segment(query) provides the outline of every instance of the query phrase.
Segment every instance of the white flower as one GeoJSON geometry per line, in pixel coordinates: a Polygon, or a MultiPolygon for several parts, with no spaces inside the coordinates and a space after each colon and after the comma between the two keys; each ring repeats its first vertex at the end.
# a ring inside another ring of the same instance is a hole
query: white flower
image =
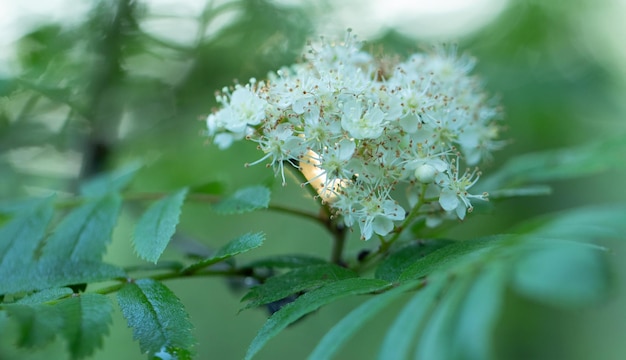
{"type": "Polygon", "coordinates": [[[265,117],[265,109],[267,105],[266,101],[260,98],[246,87],[237,87],[230,97],[230,102],[229,111],[225,111],[221,120],[221,124],[225,129],[235,133],[240,133],[244,131],[248,125],[258,125],[265,117]]]}
{"type": "Polygon", "coordinates": [[[439,198],[439,203],[444,211],[455,211],[459,219],[463,220],[465,216],[466,212],[470,212],[474,209],[469,199],[475,199],[486,200],[486,194],[472,195],[468,191],[478,180],[477,170],[471,172],[467,171],[459,178],[458,169],[453,165],[450,171],[439,176],[437,183],[442,189],[439,198]]]}
{"type": "Polygon", "coordinates": [[[378,190],[376,186],[372,187],[357,187],[346,188],[345,196],[342,196],[336,205],[343,215],[346,225],[351,226],[357,222],[361,232],[361,239],[368,240],[375,233],[382,236],[389,234],[394,229],[394,221],[404,220],[405,216],[405,210],[396,202],[388,198],[389,189],[383,190],[378,190]]]}
{"type": "Polygon", "coordinates": [[[247,84],[224,90],[216,97],[221,109],[207,117],[207,134],[221,150],[242,139],[255,142],[264,155],[250,165],[264,162],[285,180],[284,165],[289,162],[307,177],[306,185],[312,186],[340,219],[349,227],[358,225],[362,239],[369,239],[375,234],[386,236],[405,216],[405,209],[398,203],[408,203],[420,219],[433,226],[444,220],[465,217],[475,199],[486,199],[485,195],[473,195],[468,192],[478,179],[478,170],[460,175],[458,169],[463,166],[479,164],[501,145],[498,141],[497,106],[489,103],[479,81],[469,75],[473,65],[472,58],[456,56],[456,48],[439,48],[429,54],[416,54],[402,62],[389,57],[380,60],[361,49],[361,44],[349,31],[343,41],[323,41],[311,45],[302,62],[269,74],[268,83],[251,81],[247,84]],[[399,198],[401,188],[407,188],[406,198],[399,198]]]}
{"type": "Polygon", "coordinates": [[[376,138],[381,135],[384,129],[384,120],[385,114],[377,107],[373,106],[369,106],[364,109],[359,101],[347,101],[343,107],[343,115],[341,119],[341,125],[353,138],[360,139],[376,138]]]}

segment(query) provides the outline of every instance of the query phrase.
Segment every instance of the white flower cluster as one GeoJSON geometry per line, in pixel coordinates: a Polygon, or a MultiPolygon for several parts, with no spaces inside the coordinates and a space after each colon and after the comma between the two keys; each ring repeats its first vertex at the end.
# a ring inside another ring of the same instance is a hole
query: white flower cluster
{"type": "Polygon", "coordinates": [[[284,163],[291,163],[302,171],[321,196],[343,220],[348,227],[359,226],[362,239],[369,239],[374,233],[384,236],[393,231],[396,221],[404,220],[410,210],[420,207],[416,215],[426,218],[428,225],[435,225],[445,217],[464,218],[467,212],[472,210],[471,199],[486,199],[486,194],[472,195],[468,191],[478,178],[477,169],[461,171],[462,163],[473,167],[498,146],[497,109],[487,104],[487,98],[476,79],[468,75],[474,64],[469,57],[457,57],[453,49],[440,49],[429,54],[414,54],[404,62],[388,59],[377,59],[361,49],[361,44],[348,32],[345,41],[338,43],[324,41],[311,47],[303,62],[270,74],[268,82],[258,82],[252,78],[248,84],[225,89],[216,97],[222,108],[207,117],[208,134],[221,149],[226,148],[235,140],[244,139],[255,142],[265,155],[253,164],[266,161],[280,173],[284,184],[284,163]],[[407,198],[398,200],[398,184],[406,184],[407,198]]]}

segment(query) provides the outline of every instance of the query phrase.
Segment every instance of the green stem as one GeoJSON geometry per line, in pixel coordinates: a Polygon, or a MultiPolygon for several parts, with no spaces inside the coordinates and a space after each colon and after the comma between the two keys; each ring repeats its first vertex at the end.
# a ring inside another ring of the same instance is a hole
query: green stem
{"type": "MultiPolygon", "coordinates": [[[[210,277],[215,276],[242,277],[255,277],[263,280],[259,276],[254,274],[248,269],[242,269],[232,268],[234,269],[220,270],[212,270],[206,269],[202,271],[192,272],[183,272],[179,271],[163,273],[147,277],[146,278],[158,281],[172,280],[186,278],[210,277]]],[[[103,294],[110,294],[118,291],[125,286],[128,282],[136,280],[132,278],[118,279],[118,283],[107,287],[96,290],[94,293],[103,294]]]]}

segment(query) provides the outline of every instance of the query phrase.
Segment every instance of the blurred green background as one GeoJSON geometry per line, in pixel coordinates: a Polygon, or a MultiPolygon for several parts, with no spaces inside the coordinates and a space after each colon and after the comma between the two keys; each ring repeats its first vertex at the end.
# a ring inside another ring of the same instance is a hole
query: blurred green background
{"type": "MultiPolygon", "coordinates": [[[[477,71],[489,92],[498,97],[504,109],[508,145],[483,168],[485,175],[516,154],[603,141],[626,131],[626,50],[624,46],[626,1],[556,0],[545,1],[503,0],[441,1],[439,6],[407,1],[366,1],[324,2],[255,0],[233,1],[104,0],[100,1],[57,1],[40,8],[35,0],[18,5],[0,4],[2,38],[0,60],[0,199],[73,191],[81,180],[137,159],[145,164],[130,191],[164,192],[214,181],[225,182],[228,192],[249,184],[273,184],[273,202],[306,208],[313,202],[293,180],[284,188],[273,182],[273,172],[262,166],[243,168],[243,164],[261,157],[250,144],[238,144],[224,153],[205,143],[203,120],[215,104],[214,92],[238,79],[241,83],[296,61],[309,38],[342,36],[348,26],[375,49],[407,54],[435,42],[455,42],[478,59],[477,71]]],[[[529,302],[511,294],[507,299],[504,316],[498,328],[497,347],[502,359],[622,359],[626,351],[625,332],[626,300],[623,287],[626,265],[618,258],[626,246],[611,242],[616,287],[612,298],[590,309],[558,310],[529,302]]],[[[180,259],[175,247],[190,239],[212,249],[247,231],[266,231],[266,245],[245,256],[242,261],[266,254],[304,253],[328,257],[331,239],[316,224],[270,212],[230,217],[216,215],[204,204],[186,204],[177,236],[165,259],[180,259]]],[[[167,282],[184,303],[195,326],[198,359],[241,359],[250,341],[268,316],[264,310],[250,310],[237,314],[243,293],[222,279],[193,279],[167,282]]],[[[515,223],[543,213],[594,203],[626,202],[626,173],[610,168],[603,175],[554,183],[552,196],[510,200],[496,204],[496,211],[473,216],[444,235],[462,240],[504,231],[515,223]]],[[[304,358],[326,331],[360,301],[352,298],[327,307],[284,331],[260,353],[258,359],[304,358]]],[[[118,311],[103,348],[93,359],[144,359],[118,311]]],[[[106,259],[118,265],[139,264],[130,244],[131,226],[140,207],[127,205],[106,259]]],[[[343,352],[341,358],[373,358],[388,316],[380,316],[360,333],[343,352]]],[[[0,338],[0,359],[36,359],[63,358],[63,343],[58,342],[41,352],[10,349],[11,337],[9,331],[0,338]]],[[[354,235],[349,242],[349,257],[377,244],[360,242],[354,235]]]]}

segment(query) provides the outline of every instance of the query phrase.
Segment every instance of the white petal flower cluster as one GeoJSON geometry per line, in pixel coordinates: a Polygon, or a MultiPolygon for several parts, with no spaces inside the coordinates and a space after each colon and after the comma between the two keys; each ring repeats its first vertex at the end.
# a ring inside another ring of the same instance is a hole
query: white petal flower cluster
{"type": "Polygon", "coordinates": [[[386,235],[414,209],[432,226],[445,218],[456,217],[463,219],[476,199],[485,199],[486,194],[475,195],[468,192],[479,176],[477,169],[461,171],[462,167],[475,166],[498,147],[497,109],[489,104],[488,99],[476,78],[469,75],[474,63],[469,57],[457,57],[454,50],[442,48],[427,54],[414,54],[405,61],[376,58],[361,49],[362,44],[348,32],[345,41],[336,43],[327,41],[311,45],[304,62],[270,74],[266,82],[257,82],[254,78],[247,84],[224,89],[216,98],[222,107],[207,118],[208,134],[220,148],[227,148],[233,141],[244,139],[255,142],[265,155],[252,164],[266,161],[280,173],[284,182],[284,165],[290,163],[302,171],[321,196],[349,227],[358,225],[362,239],[369,239],[373,234],[386,235]],[[407,189],[404,197],[400,188],[407,189]]]}

